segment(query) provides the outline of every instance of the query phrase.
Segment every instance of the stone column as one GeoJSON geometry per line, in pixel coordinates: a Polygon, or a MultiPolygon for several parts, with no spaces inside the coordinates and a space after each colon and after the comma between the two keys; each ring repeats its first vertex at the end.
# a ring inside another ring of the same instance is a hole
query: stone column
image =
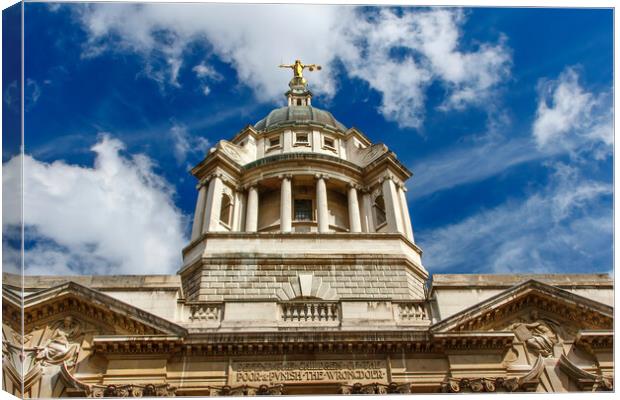
{"type": "Polygon", "coordinates": [[[356,233],[361,232],[361,223],[359,210],[359,206],[356,186],[352,184],[348,184],[348,201],[349,223],[349,228],[350,232],[356,233]]]}
{"type": "Polygon", "coordinates": [[[258,196],[258,190],[256,185],[251,185],[248,190],[247,208],[246,219],[246,232],[257,232],[258,212],[258,207],[259,203],[258,196]]]}
{"type": "Polygon", "coordinates": [[[329,220],[328,205],[326,185],[325,181],[327,177],[323,175],[317,175],[316,192],[317,213],[318,223],[318,229],[319,233],[324,233],[329,232],[329,220]]]}
{"type": "Polygon", "coordinates": [[[234,196],[234,203],[233,220],[234,222],[233,227],[233,231],[244,231],[243,219],[244,221],[244,196],[242,188],[238,187],[235,191],[234,196]]]}
{"type": "Polygon", "coordinates": [[[209,182],[209,186],[207,194],[206,210],[205,210],[202,229],[202,233],[218,231],[219,229],[219,219],[221,204],[222,187],[223,183],[220,174],[213,174],[209,182]]]}
{"type": "Polygon", "coordinates": [[[405,229],[406,237],[412,242],[414,242],[414,238],[410,216],[408,209],[408,205],[405,193],[407,189],[405,187],[403,183],[398,186],[398,193],[402,212],[403,224],[405,229]]]}
{"type": "Polygon", "coordinates": [[[201,182],[197,185],[198,195],[195,211],[192,228],[191,241],[195,240],[201,235],[202,229],[202,224],[206,205],[207,187],[206,182],[201,182]]]}
{"type": "Polygon", "coordinates": [[[280,211],[280,224],[281,232],[291,232],[292,228],[292,202],[291,179],[291,175],[285,175],[281,177],[281,188],[280,211]]]}
{"type": "Polygon", "coordinates": [[[373,217],[372,207],[371,194],[367,188],[363,193],[362,199],[363,213],[363,219],[365,232],[375,232],[374,220],[373,217]]]}
{"type": "Polygon", "coordinates": [[[405,233],[402,222],[402,215],[399,204],[398,195],[395,184],[391,176],[386,176],[382,183],[382,191],[386,210],[386,216],[388,227],[388,232],[394,232],[405,233]]]}

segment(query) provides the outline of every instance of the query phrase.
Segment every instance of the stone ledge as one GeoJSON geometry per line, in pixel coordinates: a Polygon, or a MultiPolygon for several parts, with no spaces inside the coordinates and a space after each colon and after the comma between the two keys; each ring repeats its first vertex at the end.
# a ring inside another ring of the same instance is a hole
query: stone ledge
{"type": "Polygon", "coordinates": [[[431,278],[431,288],[453,288],[463,289],[475,287],[496,288],[507,288],[529,280],[536,280],[551,285],[563,288],[566,287],[608,287],[613,288],[613,281],[608,274],[521,274],[517,275],[481,274],[434,274],[431,278]]]}
{"type": "MultiPolygon", "coordinates": [[[[181,278],[177,275],[74,275],[52,276],[40,275],[34,276],[24,275],[24,290],[39,289],[45,289],[68,282],[74,282],[89,288],[111,290],[117,289],[122,290],[130,289],[134,290],[147,289],[151,290],[155,289],[164,290],[180,290],[181,286],[181,278]]],[[[20,275],[8,273],[2,273],[3,285],[13,286],[20,289],[22,285],[20,275]]]]}

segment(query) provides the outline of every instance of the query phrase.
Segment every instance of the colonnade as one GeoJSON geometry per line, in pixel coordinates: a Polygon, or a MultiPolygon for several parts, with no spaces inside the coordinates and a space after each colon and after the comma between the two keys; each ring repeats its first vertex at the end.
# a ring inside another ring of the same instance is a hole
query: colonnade
{"type": "MultiPolygon", "coordinates": [[[[220,214],[221,202],[224,184],[222,174],[214,174],[197,186],[198,192],[198,199],[193,221],[192,240],[196,239],[203,233],[223,230],[220,225],[220,214]]],[[[386,176],[381,183],[381,189],[384,198],[387,228],[386,232],[401,232],[413,242],[413,232],[411,227],[404,186],[395,182],[390,176],[386,176]]],[[[374,218],[372,197],[370,192],[349,181],[347,185],[347,193],[349,232],[355,233],[366,232],[376,232],[377,228],[374,218]],[[359,192],[362,192],[361,212],[358,198],[359,192]]],[[[240,201],[235,201],[233,214],[236,221],[230,229],[234,231],[257,232],[258,228],[259,202],[259,195],[257,183],[246,186],[247,194],[245,208],[245,222],[241,224],[241,217],[243,212],[240,208],[240,201]]],[[[292,174],[279,175],[280,183],[280,231],[286,233],[291,232],[293,228],[293,205],[292,174]]],[[[327,186],[328,176],[324,174],[316,174],[316,195],[315,199],[318,233],[329,233],[329,216],[327,186]]],[[[237,198],[243,197],[242,193],[238,194],[237,198]]]]}

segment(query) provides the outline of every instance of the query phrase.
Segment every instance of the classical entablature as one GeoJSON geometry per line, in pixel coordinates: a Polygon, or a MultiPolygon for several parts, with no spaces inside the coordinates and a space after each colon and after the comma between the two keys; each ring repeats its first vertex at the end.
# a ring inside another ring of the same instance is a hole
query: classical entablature
{"type": "MultiPolygon", "coordinates": [[[[3,290],[3,319],[5,389],[20,394],[19,352],[22,345],[25,351],[24,394],[34,397],[57,396],[114,397],[188,395],[248,395],[305,393],[310,387],[330,393],[367,394],[424,392],[485,392],[607,390],[613,389],[613,364],[609,358],[613,343],[611,307],[542,282],[531,280],[518,284],[433,324],[432,306],[422,303],[427,324],[401,325],[397,329],[387,320],[379,318],[372,325],[356,320],[357,329],[345,323],[356,310],[341,302],[323,303],[315,297],[305,296],[322,283],[302,276],[282,310],[282,322],[273,328],[249,329],[240,327],[239,321],[226,321],[231,315],[219,314],[220,324],[206,323],[198,314],[182,311],[178,321],[169,321],[96,290],[72,282],[29,293],[25,298],[25,336],[20,340],[17,310],[19,299],[13,290],[3,290]],[[178,375],[183,365],[205,365],[188,375],[178,375]],[[333,311],[316,309],[312,315],[308,306],[328,303],[333,311]]],[[[218,308],[211,302],[184,304],[189,310],[218,308]]],[[[376,301],[367,303],[379,309],[386,305],[376,301]]]]}

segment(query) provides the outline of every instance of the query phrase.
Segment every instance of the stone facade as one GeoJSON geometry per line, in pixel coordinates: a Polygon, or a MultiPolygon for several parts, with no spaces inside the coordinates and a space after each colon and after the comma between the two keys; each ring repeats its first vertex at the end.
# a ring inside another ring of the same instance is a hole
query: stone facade
{"type": "Polygon", "coordinates": [[[412,175],[383,144],[373,144],[356,128],[347,129],[328,112],[313,107],[305,80],[293,79],[286,95],[288,106],[277,109],[253,126],[246,127],[230,141],[220,141],[191,172],[198,180],[196,206],[190,242],[182,251],[183,264],[175,276],[70,276],[60,277],[3,275],[3,390],[23,397],[123,397],[309,394],[347,394],[604,391],[613,389],[613,282],[607,275],[434,275],[430,280],[414,238],[405,195],[405,181],[412,175]]]}

